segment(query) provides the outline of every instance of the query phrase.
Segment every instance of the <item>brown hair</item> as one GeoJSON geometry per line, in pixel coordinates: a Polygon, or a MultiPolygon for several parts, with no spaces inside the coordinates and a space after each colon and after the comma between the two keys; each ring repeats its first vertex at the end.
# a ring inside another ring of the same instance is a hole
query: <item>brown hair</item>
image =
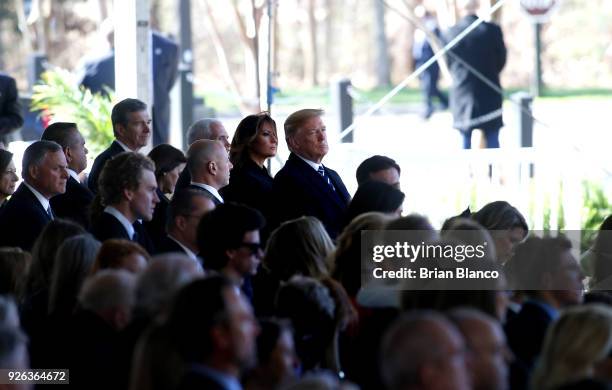
{"type": "Polygon", "coordinates": [[[96,274],[99,270],[111,268],[114,269],[121,268],[121,259],[132,254],[140,254],[149,262],[150,260],[150,256],[144,248],[138,244],[128,240],[122,239],[109,239],[102,244],[91,270],[91,275],[96,274]]]}
{"type": "Polygon", "coordinates": [[[250,158],[248,152],[252,143],[254,142],[261,128],[264,123],[270,123],[274,130],[275,136],[277,131],[276,122],[271,117],[268,112],[263,112],[253,115],[249,115],[242,119],[238,125],[235,132],[231,143],[230,154],[230,160],[234,167],[240,167],[250,158]]]}

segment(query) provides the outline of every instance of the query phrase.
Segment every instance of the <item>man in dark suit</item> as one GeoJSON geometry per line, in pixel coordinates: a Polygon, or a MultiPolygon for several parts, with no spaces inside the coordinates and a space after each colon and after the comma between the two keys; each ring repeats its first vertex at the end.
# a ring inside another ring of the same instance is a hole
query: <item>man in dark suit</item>
{"type": "MultiPolygon", "coordinates": [[[[500,27],[492,23],[484,22],[467,35],[455,46],[451,49],[447,58],[449,67],[453,80],[450,99],[454,122],[454,127],[463,133],[465,150],[471,148],[471,134],[474,129],[481,129],[484,133],[487,148],[499,148],[499,130],[503,126],[502,113],[503,94],[499,92],[501,88],[499,75],[506,62],[506,49],[500,27]],[[494,89],[481,80],[481,76],[485,78],[499,90],[494,89]],[[465,64],[474,69],[469,69],[465,64]],[[473,70],[478,71],[478,75],[473,70]]],[[[480,6],[478,0],[462,0],[460,4],[463,18],[445,34],[445,39],[448,43],[457,36],[477,19],[476,12],[480,6]]]]}
{"type": "MultiPolygon", "coordinates": [[[[430,118],[434,111],[433,98],[438,98],[443,109],[448,108],[448,99],[438,88],[439,74],[440,70],[437,62],[433,62],[419,77],[422,94],[426,104],[426,108],[422,115],[424,119],[430,118]]],[[[418,29],[415,32],[413,47],[413,57],[416,69],[418,68],[434,56],[434,51],[425,32],[418,29]]],[[[425,9],[423,17],[423,25],[428,31],[438,39],[442,36],[437,24],[435,15],[425,9]]]]}
{"type": "Polygon", "coordinates": [[[14,78],[0,72],[0,144],[8,144],[7,135],[23,125],[24,121],[21,111],[16,83],[14,78]]]}
{"type": "Polygon", "coordinates": [[[233,283],[220,275],[194,281],[180,290],[177,295],[168,323],[168,330],[175,341],[179,352],[187,364],[187,369],[177,389],[184,390],[208,389],[213,390],[233,390],[242,388],[239,381],[242,373],[256,363],[256,338],[259,328],[250,305],[233,283]]]}
{"type": "MultiPolygon", "coordinates": [[[[213,118],[203,118],[193,123],[189,128],[187,132],[187,145],[190,145],[199,140],[210,140],[222,142],[228,153],[230,150],[230,142],[228,134],[222,123],[218,120],[213,118]]],[[[176,184],[176,189],[188,187],[191,181],[191,177],[188,169],[183,169],[176,184]]]]}
{"type": "Polygon", "coordinates": [[[275,176],[273,186],[273,203],[276,207],[275,224],[305,215],[317,217],[324,225],[330,236],[334,238],[339,234],[350,198],[344,183],[335,171],[320,164],[328,151],[328,146],[325,126],[321,118],[323,111],[315,109],[304,109],[291,114],[286,120],[284,125],[287,144],[291,153],[285,165],[275,176]]]}
{"type": "MultiPolygon", "coordinates": [[[[168,132],[170,120],[170,92],[177,78],[179,54],[179,48],[177,44],[157,32],[152,32],[153,100],[152,108],[153,122],[153,141],[154,145],[168,142],[169,136],[168,132]]],[[[111,89],[115,89],[115,72],[114,50],[112,52],[86,65],[85,72],[81,84],[93,92],[105,93],[105,86],[111,89]]],[[[113,43],[112,36],[108,41],[113,43]]]]}
{"type": "Polygon", "coordinates": [[[22,173],[23,181],[0,213],[0,246],[8,246],[19,247],[24,250],[30,251],[35,241],[47,223],[53,219],[54,215],[49,200],[54,196],[65,192],[68,178],[67,165],[65,156],[60,145],[51,141],[36,141],[25,150],[22,162],[22,173]]]}
{"type": "Polygon", "coordinates": [[[79,174],[87,167],[87,157],[88,151],[85,145],[85,141],[78,129],[76,123],[57,122],[48,126],[43,133],[41,139],[57,142],[62,148],[67,161],[69,177],[66,187],[66,193],[55,196],[50,201],[51,205],[55,213],[58,217],[72,220],[78,223],[85,228],[89,229],[89,209],[94,197],[93,193],[84,185],[80,181],[79,174]]]}
{"type": "Polygon", "coordinates": [[[200,190],[194,189],[184,189],[176,192],[173,196],[168,208],[167,223],[166,225],[167,235],[160,243],[157,248],[159,253],[177,252],[184,253],[193,260],[199,262],[197,255],[199,251],[196,237],[198,225],[203,215],[209,211],[215,208],[214,202],[200,190]]]}
{"type": "Polygon", "coordinates": [[[198,140],[191,145],[187,153],[187,169],[189,170],[191,178],[191,184],[186,188],[192,188],[200,190],[204,193],[217,205],[223,203],[223,199],[219,193],[219,189],[227,185],[229,182],[230,171],[233,167],[231,163],[227,152],[223,144],[219,141],[203,140],[198,140]]]}
{"type": "Polygon", "coordinates": [[[147,157],[134,152],[124,152],[110,159],[105,165],[100,176],[100,193],[102,205],[105,206],[104,211],[92,221],[92,232],[98,240],[103,241],[113,238],[127,239],[138,243],[151,254],[155,254],[155,248],[140,220],[151,221],[155,205],[160,201],[156,194],[157,184],[154,173],[154,163],[147,157]]]}
{"type": "Polygon", "coordinates": [[[571,253],[571,243],[567,238],[561,237],[548,238],[531,237],[517,247],[515,254],[504,266],[513,285],[512,287],[526,292],[528,298],[517,315],[509,319],[505,327],[508,343],[516,358],[511,367],[512,388],[526,388],[529,374],[539,356],[548,327],[558,316],[560,310],[566,307],[582,303],[583,280],[584,276],[578,263],[571,253]]]}
{"type": "Polygon", "coordinates": [[[151,132],[151,120],[147,110],[147,105],[143,102],[137,99],[128,98],[121,101],[114,106],[112,110],[111,117],[115,139],[110,146],[95,159],[88,179],[88,187],[94,193],[98,193],[98,180],[105,163],[114,156],[122,152],[127,151],[137,152],[148,143],[151,132]]]}

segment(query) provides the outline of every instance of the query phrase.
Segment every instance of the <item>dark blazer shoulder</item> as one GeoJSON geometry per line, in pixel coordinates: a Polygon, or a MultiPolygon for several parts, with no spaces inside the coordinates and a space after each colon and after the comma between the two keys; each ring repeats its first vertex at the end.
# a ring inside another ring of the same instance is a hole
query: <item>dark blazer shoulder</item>
{"type": "Polygon", "coordinates": [[[92,168],[90,174],[88,178],[88,187],[93,193],[97,193],[97,185],[100,174],[106,162],[113,157],[125,151],[117,141],[113,141],[110,146],[97,156],[93,163],[92,168]]]}
{"type": "Polygon", "coordinates": [[[130,240],[128,233],[119,220],[112,215],[106,212],[102,212],[100,216],[96,219],[92,225],[92,233],[98,240],[102,242],[109,239],[123,239],[130,240]]]}

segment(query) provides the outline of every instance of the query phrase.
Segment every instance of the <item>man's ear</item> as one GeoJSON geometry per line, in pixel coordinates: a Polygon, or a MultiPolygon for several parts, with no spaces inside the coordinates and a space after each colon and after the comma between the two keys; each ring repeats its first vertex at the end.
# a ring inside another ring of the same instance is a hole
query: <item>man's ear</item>
{"type": "Polygon", "coordinates": [[[213,175],[216,174],[217,170],[217,165],[215,161],[210,161],[208,162],[207,163],[207,171],[211,174],[213,175]]]}
{"type": "Polygon", "coordinates": [[[133,191],[129,189],[123,189],[123,194],[124,198],[130,201],[132,200],[134,195],[134,191],[133,191]]]}
{"type": "Polygon", "coordinates": [[[34,165],[33,163],[28,169],[28,173],[31,178],[36,180],[38,178],[40,169],[38,165],[34,165]]]}
{"type": "Polygon", "coordinates": [[[187,218],[181,215],[177,215],[174,220],[174,224],[179,230],[184,231],[186,228],[187,222],[187,218]]]}
{"type": "Polygon", "coordinates": [[[295,137],[291,136],[287,138],[286,137],[287,144],[290,150],[298,149],[296,148],[299,147],[299,143],[296,141],[295,137]]]}
{"type": "Polygon", "coordinates": [[[64,150],[64,155],[65,153],[66,160],[68,164],[69,165],[73,159],[72,152],[71,148],[70,147],[66,147],[64,150]]]}
{"type": "Polygon", "coordinates": [[[225,255],[229,262],[230,261],[235,257],[237,250],[238,249],[226,249],[225,251],[225,255]]]}

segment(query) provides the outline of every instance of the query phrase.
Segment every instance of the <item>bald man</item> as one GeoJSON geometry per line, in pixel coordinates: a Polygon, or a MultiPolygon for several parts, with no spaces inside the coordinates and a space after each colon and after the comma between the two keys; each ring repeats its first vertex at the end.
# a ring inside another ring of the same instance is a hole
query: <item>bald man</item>
{"type": "Polygon", "coordinates": [[[191,182],[188,188],[193,188],[204,192],[217,205],[225,202],[219,193],[219,189],[225,186],[229,183],[229,179],[230,171],[233,166],[229,160],[229,156],[224,146],[220,141],[202,140],[198,140],[191,145],[187,153],[187,168],[191,176],[191,182]]]}

